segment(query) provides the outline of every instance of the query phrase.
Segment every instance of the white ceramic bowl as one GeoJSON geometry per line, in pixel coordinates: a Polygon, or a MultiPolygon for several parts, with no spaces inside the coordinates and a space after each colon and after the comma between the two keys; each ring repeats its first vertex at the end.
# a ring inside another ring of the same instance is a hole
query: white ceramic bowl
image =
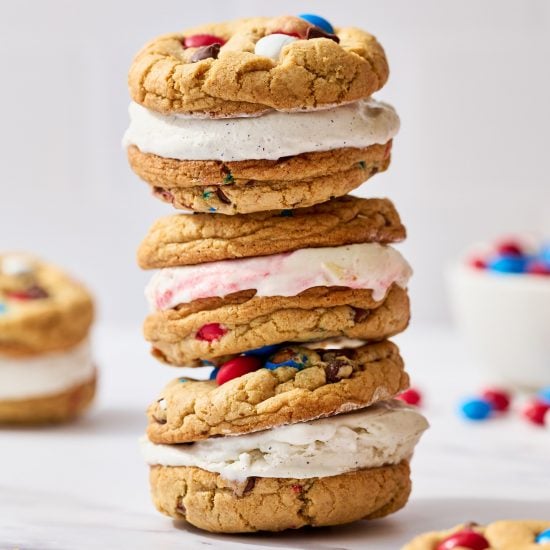
{"type": "Polygon", "coordinates": [[[455,265],[448,271],[451,294],[451,303],[458,326],[471,350],[475,354],[489,381],[529,389],[550,386],[550,277],[522,274],[502,274],[473,268],[463,265],[455,265]]]}

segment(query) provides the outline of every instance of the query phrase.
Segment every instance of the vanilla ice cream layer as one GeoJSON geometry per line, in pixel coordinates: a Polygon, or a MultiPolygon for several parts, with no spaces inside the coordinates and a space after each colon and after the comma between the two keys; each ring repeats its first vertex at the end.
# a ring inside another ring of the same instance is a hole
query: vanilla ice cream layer
{"type": "Polygon", "coordinates": [[[143,454],[147,463],[151,465],[178,466],[191,466],[218,473],[228,480],[243,481],[248,477],[309,478],[333,476],[356,470],[395,464],[410,458],[421,435],[428,427],[426,419],[416,410],[394,400],[380,403],[362,410],[307,422],[283,426],[264,431],[243,435],[214,438],[190,444],[164,445],[154,444],[144,437],[141,442],[143,454]]]}
{"type": "Polygon", "coordinates": [[[329,109],[304,112],[287,112],[271,111],[260,116],[223,119],[201,118],[176,114],[166,115],[149,110],[136,103],[131,103],[129,109],[130,125],[123,139],[124,146],[135,145],[142,152],[179,160],[204,160],[237,161],[255,159],[276,159],[308,152],[323,151],[348,147],[362,148],[377,144],[386,144],[399,130],[399,119],[393,107],[370,98],[329,109]]]}
{"type": "Polygon", "coordinates": [[[45,353],[29,358],[12,358],[5,356],[0,356],[0,400],[14,400],[46,396],[64,392],[69,389],[92,379],[95,369],[89,341],[86,340],[76,346],[62,352],[45,353]]]}
{"type": "Polygon", "coordinates": [[[152,278],[146,289],[145,293],[152,310],[164,310],[198,299],[210,297],[222,297],[235,292],[250,289],[256,289],[256,296],[294,296],[307,289],[319,286],[339,286],[351,288],[372,290],[374,300],[381,300],[394,282],[405,289],[412,272],[411,267],[399,252],[392,247],[375,243],[365,243],[344,246],[301,249],[296,251],[274,255],[212,262],[198,265],[160,269],[152,278]]]}

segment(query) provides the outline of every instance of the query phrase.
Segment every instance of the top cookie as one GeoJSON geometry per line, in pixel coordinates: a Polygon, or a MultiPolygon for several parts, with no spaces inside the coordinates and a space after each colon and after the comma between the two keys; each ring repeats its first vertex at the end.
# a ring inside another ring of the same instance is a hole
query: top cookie
{"type": "Polygon", "coordinates": [[[390,243],[402,241],[406,235],[406,231],[393,204],[387,199],[366,199],[350,196],[344,196],[312,207],[294,210],[274,211],[227,217],[208,214],[181,214],[169,216],[157,220],[138,250],[138,261],[141,268],[149,269],[197,264],[222,260],[268,255],[289,252],[302,248],[313,248],[369,242],[390,243]]]}
{"type": "Polygon", "coordinates": [[[58,269],[27,254],[0,254],[0,354],[12,356],[28,356],[44,352],[59,351],[72,346],[83,340],[87,334],[93,318],[93,305],[91,297],[85,288],[58,269]]]}
{"type": "Polygon", "coordinates": [[[148,43],[136,56],[129,71],[129,90],[133,100],[149,109],[164,113],[190,113],[204,116],[229,117],[262,113],[270,108],[285,111],[324,108],[365,98],[380,89],[387,81],[389,70],[384,51],[373,36],[357,28],[337,28],[332,35],[298,17],[284,16],[275,18],[247,18],[224,23],[204,25],[184,32],[161,36],[148,43]]]}

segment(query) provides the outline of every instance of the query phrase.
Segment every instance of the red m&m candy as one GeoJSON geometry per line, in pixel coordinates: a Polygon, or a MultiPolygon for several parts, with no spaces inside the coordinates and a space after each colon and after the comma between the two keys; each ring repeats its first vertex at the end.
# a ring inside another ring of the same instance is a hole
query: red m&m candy
{"type": "Polygon", "coordinates": [[[18,291],[12,291],[5,294],[8,298],[22,301],[40,299],[46,298],[50,295],[41,287],[34,285],[24,290],[18,291]]]}
{"type": "Polygon", "coordinates": [[[395,398],[401,400],[410,405],[420,406],[422,399],[422,397],[419,391],[413,388],[409,388],[411,389],[406,390],[397,396],[395,398]]]}
{"type": "Polygon", "coordinates": [[[260,358],[253,356],[239,356],[224,363],[220,368],[216,376],[216,380],[219,385],[222,385],[232,379],[245,375],[258,369],[262,366],[262,362],[260,358]]]}
{"type": "Polygon", "coordinates": [[[550,276],[550,265],[547,264],[541,261],[534,261],[529,263],[527,267],[527,273],[531,274],[536,275],[550,276]]]}
{"type": "Polygon", "coordinates": [[[184,47],[188,48],[193,47],[199,47],[208,46],[213,44],[217,44],[224,45],[226,41],[222,38],[214,35],[206,34],[196,34],[184,38],[183,43],[184,47]]]}
{"type": "Polygon", "coordinates": [[[550,404],[543,402],[535,400],[530,402],[526,404],[522,412],[523,416],[530,422],[537,425],[541,426],[545,425],[545,418],[547,414],[550,409],[550,404]]]}
{"type": "Polygon", "coordinates": [[[502,256],[523,256],[523,248],[521,244],[516,241],[511,240],[507,240],[499,243],[497,247],[497,253],[502,256]]]}
{"type": "Polygon", "coordinates": [[[226,334],[228,330],[218,323],[208,323],[210,324],[203,325],[196,334],[196,339],[211,342],[217,340],[226,334]]]}
{"type": "Polygon", "coordinates": [[[504,412],[508,410],[510,405],[510,397],[508,393],[503,390],[498,389],[494,388],[488,388],[482,392],[482,398],[487,401],[491,404],[493,410],[500,412],[504,412]]]}
{"type": "Polygon", "coordinates": [[[487,540],[484,536],[470,529],[465,529],[454,534],[448,537],[438,544],[435,550],[452,550],[456,548],[466,548],[472,550],[484,550],[490,548],[489,542],[487,540]]]}

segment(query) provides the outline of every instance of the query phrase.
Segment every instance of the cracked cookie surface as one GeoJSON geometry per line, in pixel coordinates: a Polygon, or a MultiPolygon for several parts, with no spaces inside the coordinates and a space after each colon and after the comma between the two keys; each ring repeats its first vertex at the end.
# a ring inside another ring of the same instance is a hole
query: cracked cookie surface
{"type": "Polygon", "coordinates": [[[84,412],[90,405],[94,397],[96,388],[96,377],[94,376],[91,380],[57,394],[32,398],[12,400],[0,400],[0,424],[11,425],[34,425],[64,422],[72,419],[84,412]]]}
{"type": "Polygon", "coordinates": [[[215,381],[182,381],[178,379],[169,383],[160,396],[148,409],[149,423],[147,433],[151,442],[169,444],[190,442],[221,435],[235,435],[273,428],[277,426],[316,419],[368,406],[376,402],[391,398],[407,388],[409,381],[397,346],[388,341],[354,348],[333,350],[317,350],[318,358],[313,360],[312,365],[300,370],[285,366],[274,369],[262,368],[229,381],[219,386],[215,381]],[[337,366],[346,366],[335,377],[337,366]]]}
{"type": "Polygon", "coordinates": [[[179,209],[188,209],[200,212],[214,212],[228,215],[279,209],[307,207],[344,195],[356,188],[376,173],[385,171],[390,163],[389,149],[387,145],[374,145],[364,149],[340,149],[319,153],[308,153],[276,161],[240,161],[224,163],[216,161],[184,161],[163,158],[155,155],[141,152],[134,146],[128,147],[128,156],[131,167],[138,176],[150,185],[155,196],[179,209]]]}
{"type": "Polygon", "coordinates": [[[304,342],[343,336],[368,341],[382,340],[403,331],[407,326],[410,318],[409,299],[405,290],[394,283],[380,301],[373,300],[372,291],[339,287],[313,287],[295,296],[254,297],[255,290],[238,292],[221,298],[216,297],[201,299],[166,310],[153,312],[147,318],[144,325],[144,336],[152,345],[153,355],[166,363],[183,366],[198,366],[200,360],[211,360],[282,342],[304,342]],[[212,324],[219,325],[222,329],[220,336],[210,340],[200,339],[200,332],[203,327],[212,324]]]}
{"type": "Polygon", "coordinates": [[[0,355],[19,357],[31,356],[45,352],[62,351],[75,345],[86,337],[93,319],[93,305],[91,296],[84,287],[57,268],[28,254],[13,253],[0,255],[0,355]]]}
{"type": "Polygon", "coordinates": [[[389,69],[383,49],[373,36],[357,28],[336,28],[339,43],[325,37],[296,40],[283,48],[277,61],[254,53],[256,43],[265,36],[283,30],[305,37],[311,24],[296,17],[284,16],[276,18],[251,18],[216,24],[209,24],[179,33],[169,34],[153,39],[137,54],[130,68],[128,79],[130,94],[134,101],[152,110],[164,113],[190,113],[206,116],[233,116],[259,114],[269,109],[290,110],[322,108],[366,98],[383,86],[388,79],[389,69]],[[199,34],[217,35],[224,43],[214,57],[191,61],[198,48],[184,48],[185,37],[199,34]]]}
{"type": "Polygon", "coordinates": [[[361,470],[330,477],[305,479],[251,478],[242,483],[229,482],[218,474],[191,467],[152,466],[150,472],[152,498],[159,511],[174,518],[184,520],[201,529],[213,532],[230,533],[295,529],[307,526],[324,526],[345,524],[362,519],[373,519],[383,517],[400,509],[406,504],[411,488],[409,464],[405,461],[395,465],[361,470]]]}
{"type": "Polygon", "coordinates": [[[276,254],[311,247],[323,247],[368,242],[391,243],[402,241],[407,233],[393,204],[387,199],[366,199],[350,196],[345,196],[313,207],[291,211],[273,211],[227,217],[214,216],[209,214],[178,214],[161,218],[152,226],[138,251],[138,261],[141,268],[148,269],[198,264],[215,261],[276,254]]]}
{"type": "Polygon", "coordinates": [[[452,529],[444,531],[426,533],[417,537],[409,543],[404,546],[402,550],[434,550],[438,544],[450,536],[467,527],[484,536],[489,544],[491,550],[538,550],[550,547],[548,544],[539,544],[534,541],[538,534],[550,528],[550,521],[520,520],[503,520],[491,523],[485,526],[468,524],[459,525],[452,529]]]}

